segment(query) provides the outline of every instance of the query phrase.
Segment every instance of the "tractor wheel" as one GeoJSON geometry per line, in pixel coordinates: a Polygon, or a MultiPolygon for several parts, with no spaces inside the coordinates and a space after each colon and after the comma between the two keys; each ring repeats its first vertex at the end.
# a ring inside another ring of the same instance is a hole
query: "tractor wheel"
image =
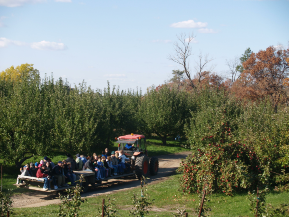
{"type": "Polygon", "coordinates": [[[141,179],[143,175],[144,177],[148,176],[149,170],[149,160],[147,156],[146,155],[142,155],[138,157],[137,156],[135,164],[136,174],[139,179],[141,179]]]}
{"type": "Polygon", "coordinates": [[[157,175],[159,167],[159,163],[158,158],[154,157],[153,156],[150,160],[150,174],[153,175],[157,175]]]}

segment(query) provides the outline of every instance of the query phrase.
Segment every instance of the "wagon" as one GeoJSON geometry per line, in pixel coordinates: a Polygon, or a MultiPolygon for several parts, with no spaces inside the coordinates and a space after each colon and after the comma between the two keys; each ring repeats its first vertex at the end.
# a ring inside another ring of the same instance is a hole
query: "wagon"
{"type": "MultiPolygon", "coordinates": [[[[118,149],[116,152],[122,150],[127,158],[129,158],[131,166],[131,173],[127,173],[115,176],[108,177],[97,181],[95,179],[95,172],[87,170],[77,171],[73,171],[77,178],[77,180],[81,179],[80,183],[83,188],[83,192],[86,192],[90,186],[93,187],[99,186],[107,183],[116,179],[120,179],[128,177],[131,177],[140,179],[142,176],[155,175],[158,173],[159,165],[158,158],[154,157],[149,158],[147,152],[146,139],[144,135],[134,134],[131,134],[118,137],[116,143],[118,143],[118,149]],[[132,148],[130,149],[126,149],[125,146],[127,144],[131,144],[132,148]]],[[[16,186],[27,189],[40,191],[51,192],[55,192],[62,191],[66,189],[72,188],[74,186],[63,187],[56,189],[54,189],[51,179],[50,182],[51,190],[44,190],[43,187],[44,183],[44,179],[35,177],[25,176],[18,175],[17,180],[16,186]]]]}

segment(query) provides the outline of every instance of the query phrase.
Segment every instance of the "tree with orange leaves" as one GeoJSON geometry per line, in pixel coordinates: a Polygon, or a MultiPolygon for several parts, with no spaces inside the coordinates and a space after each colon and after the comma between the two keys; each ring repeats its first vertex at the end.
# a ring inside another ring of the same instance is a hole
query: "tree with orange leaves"
{"type": "Polygon", "coordinates": [[[249,59],[243,63],[244,70],[240,78],[234,84],[231,91],[241,98],[253,100],[263,99],[269,96],[275,108],[275,111],[277,111],[277,105],[283,100],[287,100],[286,88],[286,82],[289,70],[288,60],[289,56],[289,49],[285,50],[277,50],[271,46],[264,51],[262,50],[257,53],[252,53],[249,59]]]}

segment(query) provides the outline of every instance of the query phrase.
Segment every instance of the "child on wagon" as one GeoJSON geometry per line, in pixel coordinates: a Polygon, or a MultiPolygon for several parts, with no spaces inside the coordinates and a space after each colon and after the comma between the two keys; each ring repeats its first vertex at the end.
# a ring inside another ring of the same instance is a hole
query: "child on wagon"
{"type": "Polygon", "coordinates": [[[28,169],[28,164],[27,164],[22,168],[20,168],[21,175],[24,176],[31,176],[28,169]]]}
{"type": "Polygon", "coordinates": [[[123,153],[123,150],[120,150],[120,154],[119,157],[121,160],[121,162],[122,168],[126,170],[126,172],[128,172],[129,174],[130,170],[130,164],[126,163],[125,161],[131,160],[130,159],[126,157],[123,153]]]}
{"type": "Polygon", "coordinates": [[[103,164],[101,160],[101,155],[98,156],[98,160],[97,164],[101,174],[100,178],[101,176],[101,179],[104,179],[105,177],[105,169],[103,164]]]}
{"type": "Polygon", "coordinates": [[[114,169],[112,165],[111,156],[108,156],[106,161],[110,171],[109,177],[110,176],[113,174],[114,176],[114,169]]]}
{"type": "Polygon", "coordinates": [[[116,151],[115,156],[116,157],[118,164],[118,170],[120,175],[121,173],[121,176],[124,172],[124,171],[123,167],[121,163],[121,159],[119,157],[119,153],[117,152],[116,151]]]}
{"type": "Polygon", "coordinates": [[[93,164],[94,165],[95,177],[96,180],[100,180],[101,178],[101,174],[100,170],[98,166],[98,159],[97,155],[94,155],[93,164]]]}
{"type": "Polygon", "coordinates": [[[102,156],[102,162],[104,166],[105,170],[105,177],[111,176],[110,175],[110,170],[106,160],[106,157],[104,156],[102,156]]]}

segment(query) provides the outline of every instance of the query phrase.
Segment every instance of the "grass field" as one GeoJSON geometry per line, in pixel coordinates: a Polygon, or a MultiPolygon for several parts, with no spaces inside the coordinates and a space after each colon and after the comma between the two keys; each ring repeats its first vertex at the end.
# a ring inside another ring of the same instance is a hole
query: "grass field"
{"type": "MultiPolygon", "coordinates": [[[[149,216],[173,216],[172,213],[179,209],[186,209],[190,217],[191,216],[196,216],[196,211],[195,209],[198,205],[198,195],[183,195],[178,189],[179,184],[178,181],[180,174],[176,174],[167,179],[166,181],[155,184],[146,185],[151,199],[154,199],[152,207],[154,211],[150,211],[149,216]]],[[[232,197],[226,196],[222,194],[215,194],[208,196],[209,201],[207,204],[212,210],[207,214],[218,217],[225,216],[253,216],[250,212],[249,201],[246,193],[242,194],[238,194],[232,197]]],[[[135,189],[114,193],[109,195],[110,199],[115,198],[115,207],[118,211],[119,216],[129,216],[129,211],[132,207],[132,202],[131,198],[133,194],[140,195],[140,188],[135,188],[135,189]]],[[[59,205],[48,205],[50,206],[35,208],[15,208],[13,216],[57,216],[59,205]]],[[[92,198],[88,198],[86,202],[81,205],[81,211],[79,212],[80,216],[96,216],[96,211],[101,207],[102,199],[108,199],[105,195],[92,198]]],[[[267,202],[275,206],[282,203],[288,203],[289,199],[289,193],[278,193],[272,192],[267,197],[267,202]]]]}

